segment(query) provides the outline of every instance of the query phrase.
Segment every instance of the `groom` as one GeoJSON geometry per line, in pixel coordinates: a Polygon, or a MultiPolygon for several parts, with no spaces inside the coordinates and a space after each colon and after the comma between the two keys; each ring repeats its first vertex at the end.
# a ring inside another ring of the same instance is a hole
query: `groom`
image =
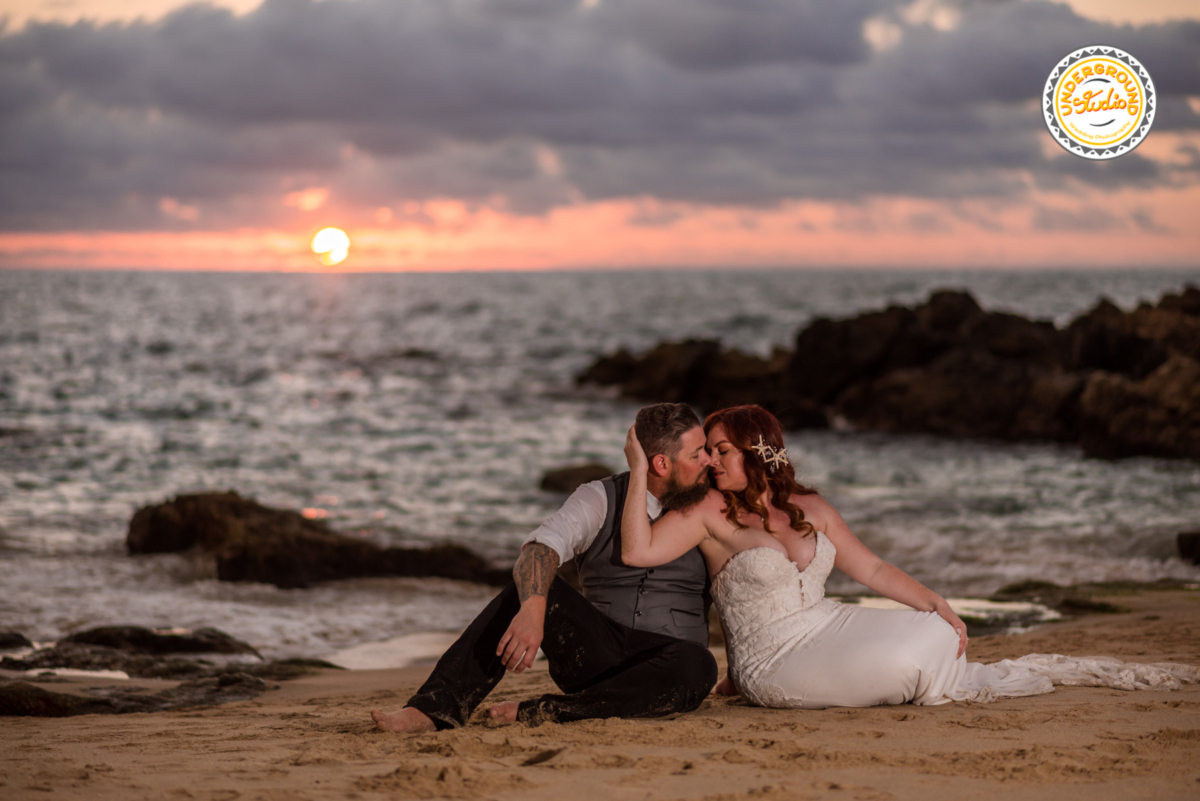
{"type": "MultiPolygon", "coordinates": [[[[429,678],[403,708],[392,712],[371,712],[379,729],[406,733],[442,730],[464,725],[475,708],[501,680],[506,669],[520,674],[531,665],[540,646],[548,657],[550,677],[563,692],[495,706],[490,713],[494,720],[532,724],[610,717],[654,717],[695,710],[717,682],[716,662],[709,651],[705,595],[708,574],[702,557],[695,548],[673,562],[654,568],[633,568],[622,564],[620,524],[629,475],[625,473],[580,486],[561,508],[527,538],[513,571],[514,581],[493,600],[440,659],[429,678]],[[575,557],[583,595],[555,575],[558,566],[575,557]]],[[[651,517],[700,502],[707,492],[709,459],[700,420],[685,404],[655,404],[638,411],[635,430],[649,458],[647,507],[651,517]]]]}

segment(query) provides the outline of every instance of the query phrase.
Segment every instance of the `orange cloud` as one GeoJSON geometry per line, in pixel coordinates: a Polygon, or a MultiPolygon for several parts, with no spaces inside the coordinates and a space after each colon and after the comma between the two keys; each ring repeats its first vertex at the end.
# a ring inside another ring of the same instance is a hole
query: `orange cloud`
{"type": "Polygon", "coordinates": [[[294,207],[304,211],[314,211],[325,205],[329,197],[330,191],[328,187],[312,187],[287,193],[283,197],[282,202],[284,206],[294,207]]]}
{"type": "MultiPolygon", "coordinates": [[[[1097,267],[1188,266],[1200,264],[1200,186],[1177,189],[1132,190],[1073,196],[1032,191],[1022,201],[998,200],[939,201],[903,198],[877,198],[851,203],[793,201],[774,209],[712,208],[647,199],[589,203],[561,208],[542,216],[518,216],[499,207],[474,208],[449,198],[407,206],[404,218],[385,226],[368,217],[361,226],[343,225],[354,245],[349,259],[333,270],[360,271],[529,269],[592,267],[824,266],[885,267],[1097,267]]],[[[228,232],[60,233],[0,233],[0,265],[11,267],[212,270],[329,270],[314,259],[308,246],[313,232],[246,229],[228,232]]]]}

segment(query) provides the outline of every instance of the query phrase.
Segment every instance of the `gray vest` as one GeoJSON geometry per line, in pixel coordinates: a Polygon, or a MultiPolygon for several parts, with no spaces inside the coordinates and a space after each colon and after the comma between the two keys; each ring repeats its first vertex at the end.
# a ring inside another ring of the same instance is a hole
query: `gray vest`
{"type": "Polygon", "coordinates": [[[595,607],[617,622],[635,629],[655,632],[708,646],[708,627],[707,623],[708,579],[706,565],[698,549],[693,549],[668,564],[652,568],[628,567],[621,560],[621,520],[630,473],[626,472],[602,480],[608,502],[606,518],[595,540],[587,551],[576,556],[580,582],[585,596],[595,607]]]}

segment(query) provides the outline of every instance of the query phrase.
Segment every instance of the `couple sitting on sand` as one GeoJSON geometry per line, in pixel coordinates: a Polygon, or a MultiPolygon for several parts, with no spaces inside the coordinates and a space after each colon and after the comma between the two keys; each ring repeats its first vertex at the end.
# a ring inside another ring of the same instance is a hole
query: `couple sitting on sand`
{"type": "Polygon", "coordinates": [[[1174,664],[1140,665],[1101,657],[1082,659],[1037,654],[987,665],[966,662],[967,628],[943,598],[874,554],[855,537],[836,510],[815,491],[797,483],[776,418],[757,405],[715,411],[703,424],[685,404],[659,404],[640,409],[625,446],[630,471],[581,486],[524,544],[511,583],[482,612],[438,662],[431,675],[401,710],[371,713],[381,730],[420,732],[461,727],[508,670],[519,673],[530,667],[540,646],[548,659],[550,676],[563,693],[496,705],[489,713],[496,722],[570,721],[610,717],[657,717],[695,710],[712,690],[768,707],[805,708],[911,703],[926,705],[1051,692],[1055,683],[1165,689],[1200,680],[1200,668],[1174,664]],[[825,581],[834,566],[869,588],[916,611],[880,610],[842,604],[824,597],[825,581]],[[708,649],[707,598],[710,591],[725,633],[729,672],[718,684],[716,661],[708,649]],[[555,575],[558,566],[575,558],[583,594],[555,575]]]}

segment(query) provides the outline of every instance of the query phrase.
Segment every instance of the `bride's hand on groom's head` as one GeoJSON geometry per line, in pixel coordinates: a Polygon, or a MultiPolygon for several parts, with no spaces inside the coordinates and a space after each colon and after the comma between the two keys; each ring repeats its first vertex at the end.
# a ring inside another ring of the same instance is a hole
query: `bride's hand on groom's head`
{"type": "Polygon", "coordinates": [[[624,449],[631,472],[635,473],[646,470],[649,464],[648,459],[635,431],[635,426],[631,426],[628,432],[624,449]]]}

